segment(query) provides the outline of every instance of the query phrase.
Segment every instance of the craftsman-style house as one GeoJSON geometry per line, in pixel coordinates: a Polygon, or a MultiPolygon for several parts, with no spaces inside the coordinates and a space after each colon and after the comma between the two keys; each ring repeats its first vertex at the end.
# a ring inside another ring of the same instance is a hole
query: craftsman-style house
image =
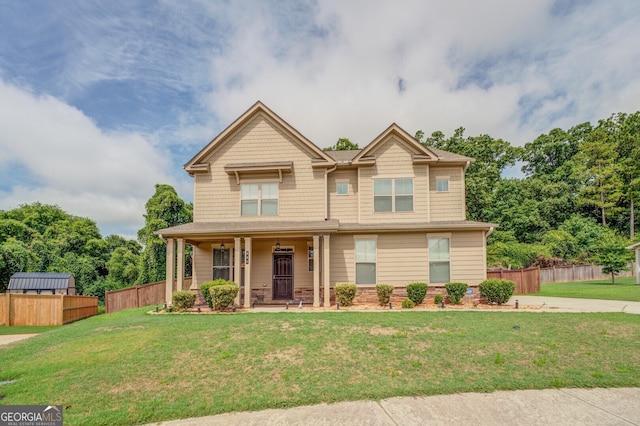
{"type": "Polygon", "coordinates": [[[468,221],[465,217],[465,170],[474,159],[423,146],[396,124],[392,124],[363,149],[348,151],[323,151],[259,101],[243,114],[192,158],[183,168],[194,178],[194,222],[158,231],[167,242],[167,277],[177,276],[175,281],[168,279],[166,298],[169,303],[173,291],[184,287],[184,244],[193,246],[193,276],[191,289],[196,290],[201,283],[217,278],[231,279],[242,285],[237,304],[248,307],[253,303],[287,302],[300,299],[315,306],[330,306],[334,285],[350,281],[365,289],[380,283],[403,287],[414,281],[428,282],[431,287],[455,280],[475,285],[486,278],[486,238],[496,224],[468,221]]]}

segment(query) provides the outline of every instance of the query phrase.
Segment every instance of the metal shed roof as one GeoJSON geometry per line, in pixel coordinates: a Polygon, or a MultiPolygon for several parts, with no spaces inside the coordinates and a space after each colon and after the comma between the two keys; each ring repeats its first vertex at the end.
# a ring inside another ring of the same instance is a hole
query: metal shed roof
{"type": "Polygon", "coordinates": [[[20,272],[12,275],[8,285],[8,290],[38,290],[75,288],[75,281],[72,274],[68,273],[28,273],[20,272]]]}

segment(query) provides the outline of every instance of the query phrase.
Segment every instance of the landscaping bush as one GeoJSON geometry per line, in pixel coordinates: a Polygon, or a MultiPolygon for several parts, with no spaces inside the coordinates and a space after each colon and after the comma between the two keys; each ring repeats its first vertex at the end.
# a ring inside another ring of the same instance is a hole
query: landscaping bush
{"type": "Polygon", "coordinates": [[[209,292],[211,296],[212,301],[213,309],[220,311],[225,309],[233,303],[239,291],[238,285],[233,282],[229,281],[224,285],[214,285],[209,287],[209,292]]]}
{"type": "Polygon", "coordinates": [[[428,288],[428,284],[423,282],[414,282],[407,285],[406,289],[408,298],[416,305],[422,304],[427,293],[428,288]]]}
{"type": "Polygon", "coordinates": [[[441,294],[436,294],[434,298],[434,302],[436,305],[440,305],[444,300],[444,296],[441,294]]]}
{"type": "Polygon", "coordinates": [[[196,298],[196,294],[190,291],[175,291],[172,296],[172,304],[176,311],[185,311],[190,308],[194,306],[196,298]]]}
{"type": "Polygon", "coordinates": [[[210,291],[209,289],[213,286],[228,285],[233,282],[231,282],[224,279],[216,279],[216,280],[204,282],[204,283],[200,285],[200,289],[203,297],[208,304],[209,308],[213,308],[213,303],[210,291]]]}
{"type": "Polygon", "coordinates": [[[337,303],[342,306],[351,306],[355,297],[357,290],[357,286],[352,283],[343,283],[341,284],[337,284],[334,289],[336,296],[337,303]]]}
{"type": "Polygon", "coordinates": [[[513,294],[515,287],[515,282],[510,280],[500,279],[487,279],[479,284],[480,295],[484,297],[491,303],[495,303],[500,304],[507,303],[513,294]]]}
{"type": "Polygon", "coordinates": [[[449,297],[449,300],[454,304],[460,304],[469,286],[465,283],[457,282],[451,282],[446,284],[445,283],[445,288],[449,297]]]}
{"type": "Polygon", "coordinates": [[[410,309],[414,308],[415,304],[414,303],[411,299],[406,299],[402,301],[402,308],[406,309],[410,309]]]}
{"type": "Polygon", "coordinates": [[[378,301],[381,306],[389,303],[392,294],[394,289],[392,285],[382,284],[377,284],[376,289],[378,301]]]}

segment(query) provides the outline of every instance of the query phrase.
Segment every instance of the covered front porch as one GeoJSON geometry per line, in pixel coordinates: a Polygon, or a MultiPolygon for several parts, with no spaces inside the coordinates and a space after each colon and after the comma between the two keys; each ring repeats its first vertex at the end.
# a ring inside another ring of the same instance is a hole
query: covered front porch
{"type": "Polygon", "coordinates": [[[166,242],[166,302],[171,303],[173,291],[186,290],[198,291],[203,282],[221,278],[236,282],[241,288],[235,302],[236,306],[249,308],[256,304],[312,303],[314,307],[331,306],[330,261],[331,233],[338,227],[331,221],[307,223],[307,229],[302,231],[299,223],[274,223],[244,224],[245,232],[232,230],[240,224],[211,224],[207,233],[202,228],[202,224],[188,224],[166,229],[158,232],[166,242]],[[192,246],[192,284],[186,289],[185,282],[185,248],[187,244],[192,246]],[[259,232],[253,228],[262,228],[259,232]]]}

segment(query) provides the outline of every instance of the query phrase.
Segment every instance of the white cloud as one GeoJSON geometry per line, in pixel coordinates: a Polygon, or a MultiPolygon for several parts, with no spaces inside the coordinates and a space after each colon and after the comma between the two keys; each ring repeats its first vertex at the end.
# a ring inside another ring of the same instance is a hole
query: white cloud
{"type": "Polygon", "coordinates": [[[36,96],[26,90],[11,86],[0,81],[0,150],[3,154],[0,158],[0,167],[10,167],[16,165],[28,171],[29,175],[23,177],[36,182],[37,186],[14,186],[0,198],[0,208],[5,209],[15,208],[20,204],[38,201],[57,205],[74,215],[87,216],[104,226],[143,224],[144,203],[153,193],[155,183],[172,181],[167,172],[169,165],[168,154],[160,151],[141,135],[134,133],[105,134],[80,111],[50,96],[36,96]]]}

